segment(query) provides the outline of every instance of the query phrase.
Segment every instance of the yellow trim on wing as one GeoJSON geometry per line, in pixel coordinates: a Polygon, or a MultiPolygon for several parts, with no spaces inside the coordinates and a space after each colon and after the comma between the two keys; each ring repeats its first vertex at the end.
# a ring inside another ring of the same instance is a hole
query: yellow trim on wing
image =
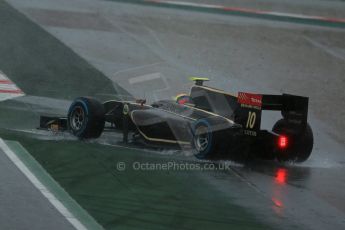
{"type": "Polygon", "coordinates": [[[139,103],[137,103],[133,101],[126,101],[112,100],[108,100],[104,102],[103,101],[103,105],[104,103],[113,102],[125,103],[127,104],[140,105],[140,106],[152,108],[152,106],[147,104],[143,104],[143,105],[139,103]]]}
{"type": "Polygon", "coordinates": [[[228,121],[229,123],[234,124],[234,121],[231,120],[225,117],[215,113],[208,111],[198,108],[185,104],[183,105],[189,108],[201,111],[214,116],[217,117],[221,117],[228,121]]]}
{"type": "MultiPolygon", "coordinates": [[[[186,145],[191,143],[189,142],[180,141],[167,139],[153,138],[149,137],[142,132],[138,126],[137,127],[137,128],[141,135],[146,139],[150,141],[162,142],[176,144],[181,144],[186,145]]],[[[133,113],[137,110],[135,110],[130,113],[130,115],[132,120],[135,124],[135,122],[133,118],[133,113]]]]}

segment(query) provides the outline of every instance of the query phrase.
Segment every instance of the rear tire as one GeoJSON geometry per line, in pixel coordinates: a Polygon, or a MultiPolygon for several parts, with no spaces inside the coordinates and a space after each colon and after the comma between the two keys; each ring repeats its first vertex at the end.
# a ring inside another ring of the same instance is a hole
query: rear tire
{"type": "Polygon", "coordinates": [[[277,159],[280,161],[284,161],[303,162],[307,160],[311,154],[313,147],[314,140],[313,139],[313,133],[311,128],[308,123],[306,129],[302,133],[296,134],[294,132],[294,125],[289,124],[286,119],[282,119],[277,121],[272,130],[274,132],[281,135],[285,135],[289,138],[289,142],[291,142],[287,148],[287,149],[282,152],[278,152],[277,159]]]}
{"type": "Polygon", "coordinates": [[[192,129],[193,135],[193,139],[192,144],[195,149],[198,152],[194,155],[199,159],[203,159],[210,158],[212,154],[214,157],[214,153],[216,149],[215,143],[216,139],[214,134],[212,131],[210,123],[205,119],[197,120],[192,129]]]}
{"type": "Polygon", "coordinates": [[[87,97],[81,97],[74,100],[69,109],[67,117],[67,122],[68,128],[71,132],[71,133],[79,138],[83,139],[92,138],[98,138],[102,133],[104,129],[105,121],[105,113],[104,106],[100,102],[95,99],[87,97]]]}

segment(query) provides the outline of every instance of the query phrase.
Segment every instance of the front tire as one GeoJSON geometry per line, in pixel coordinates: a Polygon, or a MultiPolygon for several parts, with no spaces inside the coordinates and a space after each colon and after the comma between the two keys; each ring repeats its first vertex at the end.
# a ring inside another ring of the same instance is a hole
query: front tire
{"type": "Polygon", "coordinates": [[[278,153],[277,158],[280,161],[284,161],[303,162],[307,160],[311,154],[313,147],[314,140],[313,137],[313,133],[311,128],[308,123],[305,130],[298,134],[294,134],[294,125],[289,124],[287,120],[281,118],[273,127],[272,131],[280,135],[285,135],[289,138],[289,142],[291,142],[285,151],[278,153]]]}
{"type": "Polygon", "coordinates": [[[104,106],[100,102],[95,99],[87,97],[81,97],[74,100],[69,109],[67,117],[67,122],[68,128],[71,132],[71,133],[79,138],[83,139],[92,138],[98,138],[102,133],[104,128],[105,122],[105,113],[104,106]]]}

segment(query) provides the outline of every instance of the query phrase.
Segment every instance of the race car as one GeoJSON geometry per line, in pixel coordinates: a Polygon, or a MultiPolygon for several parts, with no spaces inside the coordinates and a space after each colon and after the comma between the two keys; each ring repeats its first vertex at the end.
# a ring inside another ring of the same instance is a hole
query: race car
{"type": "Polygon", "coordinates": [[[80,139],[97,138],[106,130],[123,132],[123,143],[140,143],[154,147],[161,146],[169,148],[173,147],[191,149],[197,158],[204,159],[211,159],[228,158],[241,161],[250,159],[254,157],[265,159],[284,161],[302,162],[308,159],[311,154],[313,146],[313,132],[307,121],[308,111],[308,98],[289,94],[275,95],[259,94],[243,92],[233,95],[224,91],[203,85],[207,78],[192,78],[195,83],[188,94],[178,95],[175,100],[161,100],[148,105],[145,100],[126,101],[118,100],[110,100],[102,103],[92,97],[80,97],[74,100],[69,109],[66,117],[40,116],[40,128],[63,131],[67,130],[80,139]],[[273,110],[281,112],[282,118],[276,122],[271,131],[261,129],[261,118],[262,110],[273,110]]]}

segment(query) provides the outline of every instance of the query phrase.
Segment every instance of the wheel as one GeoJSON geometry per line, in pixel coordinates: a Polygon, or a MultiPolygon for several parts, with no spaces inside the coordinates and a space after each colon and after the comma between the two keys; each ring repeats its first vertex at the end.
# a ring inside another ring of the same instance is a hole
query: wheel
{"type": "Polygon", "coordinates": [[[193,135],[193,140],[192,142],[193,146],[197,152],[195,156],[200,159],[210,158],[212,154],[213,155],[216,148],[215,143],[215,139],[216,139],[214,134],[212,131],[210,123],[205,119],[197,120],[192,129],[193,135]]]}
{"type": "Polygon", "coordinates": [[[277,155],[277,159],[281,161],[287,161],[302,162],[308,159],[311,154],[313,147],[313,133],[311,128],[308,123],[306,128],[303,132],[298,134],[294,134],[294,125],[289,124],[286,119],[282,119],[277,121],[272,130],[274,132],[281,135],[287,135],[289,142],[287,149],[277,155]]]}
{"type": "Polygon", "coordinates": [[[72,133],[74,135],[78,137],[83,139],[90,138],[98,138],[102,133],[104,128],[105,122],[105,113],[103,105],[95,99],[87,97],[81,97],[74,100],[69,109],[67,117],[67,122],[68,128],[72,133]]]}

